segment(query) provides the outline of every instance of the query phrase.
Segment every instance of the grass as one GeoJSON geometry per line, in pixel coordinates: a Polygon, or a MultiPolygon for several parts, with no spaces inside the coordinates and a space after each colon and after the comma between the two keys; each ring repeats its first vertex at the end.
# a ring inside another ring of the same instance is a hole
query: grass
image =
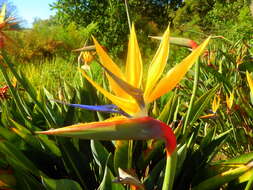
{"type": "MultiPolygon", "coordinates": [[[[74,59],[69,61],[64,59],[60,57],[55,58],[57,59],[30,63],[16,63],[16,70],[21,71],[30,82],[38,91],[43,88],[45,88],[52,93],[56,95],[59,89],[63,87],[63,82],[67,82],[71,86],[76,86],[77,83],[80,84],[80,74],[78,70],[78,66],[77,59],[74,59]]],[[[101,83],[101,69],[95,61],[94,61],[91,66],[92,71],[96,80],[97,78],[101,83]]],[[[4,85],[5,83],[3,75],[0,75],[0,85],[4,85]]],[[[12,74],[10,73],[10,78],[12,78],[12,74]]]]}
{"type": "Polygon", "coordinates": [[[65,60],[61,58],[56,58],[55,60],[51,61],[46,60],[45,62],[41,63],[23,64],[19,64],[21,65],[17,67],[22,71],[23,71],[28,80],[31,81],[32,85],[36,87],[38,89],[40,89],[44,87],[46,88],[53,93],[55,93],[55,91],[61,87],[62,83],[63,80],[73,85],[78,78],[78,76],[76,71],[78,66],[73,63],[68,62],[65,60]]]}

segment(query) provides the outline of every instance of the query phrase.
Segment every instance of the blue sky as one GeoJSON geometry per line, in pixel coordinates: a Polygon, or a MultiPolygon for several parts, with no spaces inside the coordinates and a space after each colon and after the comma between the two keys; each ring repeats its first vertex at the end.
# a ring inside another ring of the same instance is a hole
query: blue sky
{"type": "Polygon", "coordinates": [[[34,18],[38,18],[45,19],[49,18],[49,16],[54,14],[54,11],[51,11],[49,5],[56,1],[57,0],[12,0],[13,4],[17,7],[18,15],[19,16],[23,19],[27,21],[27,25],[25,26],[31,27],[34,18]]]}

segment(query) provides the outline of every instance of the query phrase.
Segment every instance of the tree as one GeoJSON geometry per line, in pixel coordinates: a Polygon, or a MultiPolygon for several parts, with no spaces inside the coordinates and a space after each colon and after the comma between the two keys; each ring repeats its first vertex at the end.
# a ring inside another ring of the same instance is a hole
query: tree
{"type": "Polygon", "coordinates": [[[186,0],[183,6],[177,10],[175,18],[173,20],[173,25],[176,29],[180,29],[183,33],[184,32],[191,30],[202,32],[206,34],[224,35],[225,36],[235,37],[234,34],[242,34],[251,34],[252,29],[253,25],[249,7],[250,3],[250,0],[201,0],[197,1],[193,0],[186,0]]]}
{"type": "MultiPolygon", "coordinates": [[[[129,31],[125,7],[124,0],[59,0],[51,5],[52,9],[56,9],[57,11],[56,18],[63,24],[68,24],[73,21],[77,24],[81,26],[86,26],[92,22],[98,23],[98,29],[94,35],[111,50],[113,49],[115,53],[123,51],[123,46],[118,44],[126,44],[129,31]]],[[[157,28],[153,26],[159,25],[160,28],[165,28],[172,19],[171,13],[181,6],[183,1],[181,0],[128,0],[128,3],[131,21],[138,24],[135,24],[143,30],[136,30],[148,35],[154,28],[157,28]]]]}

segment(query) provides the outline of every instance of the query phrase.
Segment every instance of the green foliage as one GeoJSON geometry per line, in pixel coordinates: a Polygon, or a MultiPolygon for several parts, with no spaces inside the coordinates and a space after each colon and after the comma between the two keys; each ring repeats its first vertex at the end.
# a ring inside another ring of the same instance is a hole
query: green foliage
{"type": "Polygon", "coordinates": [[[177,11],[175,17],[173,21],[174,28],[179,32],[180,30],[181,34],[189,31],[192,37],[194,34],[195,36],[200,35],[197,33],[202,33],[216,35],[221,35],[229,39],[236,40],[243,38],[247,38],[248,39],[252,36],[251,32],[253,28],[253,19],[250,13],[249,0],[229,0],[227,1],[213,0],[209,1],[205,0],[198,1],[190,0],[185,2],[184,6],[177,11]]]}
{"type": "Polygon", "coordinates": [[[74,49],[82,47],[91,37],[92,32],[97,28],[97,24],[91,23],[85,27],[78,27],[73,22],[66,26],[61,25],[52,23],[50,20],[39,20],[34,23],[33,28],[25,30],[12,32],[10,35],[14,42],[15,43],[9,43],[6,48],[10,55],[12,55],[17,61],[22,62],[34,62],[38,61],[42,62],[46,60],[51,60],[57,57],[60,57],[71,61],[71,57],[75,57],[78,56],[70,52],[74,49]]]}
{"type": "MultiPolygon", "coordinates": [[[[92,22],[97,23],[98,27],[94,35],[102,44],[108,48],[113,55],[122,55],[123,50],[126,48],[129,31],[129,29],[124,1],[112,0],[105,1],[87,0],[74,1],[64,0],[59,0],[52,4],[52,8],[56,10],[56,19],[63,24],[68,24],[73,21],[79,26],[85,27],[92,22]]],[[[140,32],[142,36],[146,36],[149,34],[153,34],[158,32],[157,25],[161,26],[162,28],[166,28],[172,17],[169,15],[182,4],[182,0],[166,1],[161,0],[157,1],[150,1],[148,0],[144,1],[128,0],[129,13],[131,18],[131,21],[141,28],[140,32]]]]}
{"type": "MultiPolygon", "coordinates": [[[[179,0],[169,1],[136,1],[128,0],[127,3],[131,21],[136,24],[138,33],[139,41],[146,45],[142,48],[145,54],[150,54],[155,47],[154,43],[147,43],[146,35],[159,35],[160,30],[166,28],[170,22],[176,35],[183,35],[192,39],[199,38],[199,34],[206,35],[210,34],[215,35],[222,35],[229,39],[233,39],[250,38],[253,25],[252,18],[250,14],[249,4],[250,0],[231,0],[227,1],[215,0],[210,1],[206,0],[197,1],[191,0],[184,1],[179,0]]],[[[108,50],[109,48],[112,55],[123,57],[125,56],[122,52],[126,49],[129,30],[124,2],[115,0],[103,1],[86,0],[76,1],[59,0],[51,5],[57,12],[54,19],[64,25],[74,22],[79,27],[85,27],[91,23],[96,23],[97,27],[93,34],[108,50]]]]}
{"type": "Polygon", "coordinates": [[[114,48],[114,51],[122,51],[122,45],[115,46],[118,44],[124,44],[127,38],[128,30],[126,15],[124,11],[124,5],[122,2],[114,0],[110,1],[95,1],[91,0],[86,2],[87,1],[67,1],[61,0],[53,4],[53,8],[58,10],[57,17],[60,22],[65,25],[70,23],[70,20],[74,21],[78,26],[86,26],[93,22],[98,24],[98,28],[97,28],[95,36],[98,37],[99,41],[103,44],[109,49],[114,48]]]}
{"type": "MultiPolygon", "coordinates": [[[[97,93],[78,71],[74,60],[76,56],[71,54],[71,50],[82,46],[90,38],[91,34],[97,34],[113,55],[121,51],[128,33],[128,29],[123,2],[117,1],[89,1],[90,10],[85,7],[79,7],[80,1],[58,1],[54,6],[59,6],[64,3],[71,3],[63,7],[54,7],[59,11],[57,17],[68,22],[65,27],[57,24],[55,18],[48,21],[35,21],[33,29],[12,34],[19,47],[8,46],[7,50],[11,57],[2,51],[3,60],[0,65],[1,73],[1,82],[9,86],[8,94],[9,98],[0,100],[0,189],[43,189],[47,190],[60,189],[109,189],[122,190],[130,187],[111,182],[119,177],[118,167],[122,168],[130,175],[139,180],[147,190],[160,189],[168,187],[172,189],[228,189],[247,190],[252,188],[253,133],[252,124],[253,112],[252,100],[246,80],[245,71],[253,72],[252,61],[253,52],[252,43],[252,20],[246,1],[194,1],[188,0],[177,12],[173,23],[175,28],[184,24],[182,31],[190,27],[195,31],[223,35],[229,39],[213,39],[207,51],[200,59],[195,69],[190,71],[176,89],[150,105],[150,115],[170,125],[173,129],[177,137],[177,150],[166,162],[163,142],[158,140],[140,141],[99,141],[47,136],[35,134],[35,131],[46,130],[83,122],[101,121],[113,115],[78,109],[57,103],[55,99],[72,103],[95,105],[101,105],[109,103],[101,94],[97,93]],[[24,64],[25,59],[24,52],[42,52],[48,49],[56,58],[52,61],[42,54],[37,54],[25,61],[35,64],[24,64]],[[214,95],[219,95],[221,102],[219,109],[212,117],[200,118],[209,114],[214,95]],[[230,109],[226,103],[226,97],[230,92],[234,92],[235,98],[230,109]],[[89,17],[81,17],[81,12],[72,8],[84,9],[89,17]],[[50,49],[51,42],[61,42],[59,46],[50,49]],[[15,75],[18,85],[14,85],[12,79],[15,75]],[[81,22],[89,22],[83,28],[81,22]],[[124,35],[124,39],[116,41],[124,35]],[[36,59],[41,63],[36,65],[36,59]],[[12,55],[19,55],[15,59],[12,55]],[[163,183],[164,178],[169,180],[163,183]],[[73,17],[73,22],[68,20],[73,17]],[[116,47],[111,51],[111,46],[116,47]]],[[[159,17],[152,19],[156,11],[160,12],[165,9],[157,9],[145,16],[136,14],[155,6],[146,2],[142,4],[138,1],[128,1],[132,20],[136,22],[141,42],[145,41],[147,33],[160,32],[157,25],[159,17]]],[[[189,53],[188,49],[172,46],[167,69],[171,67],[189,53]]],[[[109,88],[103,72],[95,61],[91,65],[90,76],[99,84],[105,88],[109,88]]],[[[146,54],[152,54],[157,42],[153,41],[140,45],[146,54]]],[[[160,15],[170,15],[174,19],[173,15],[164,12],[160,15]]],[[[119,63],[124,62],[118,57],[119,63]]],[[[158,26],[165,27],[167,23],[158,26]]],[[[192,33],[183,33],[187,36],[192,33]]]]}
{"type": "MultiPolygon", "coordinates": [[[[134,173],[129,174],[137,177],[147,189],[161,189],[167,186],[176,189],[189,189],[193,187],[197,190],[207,186],[211,189],[222,186],[226,189],[233,188],[244,189],[240,187],[251,187],[251,179],[247,172],[252,170],[250,163],[252,156],[243,153],[252,151],[252,145],[248,140],[252,135],[252,129],[245,130],[243,126],[251,122],[251,104],[245,100],[249,99],[248,90],[240,88],[234,88],[237,97],[231,110],[227,112],[226,103],[222,103],[217,114],[217,118],[201,119],[210,106],[214,94],[219,93],[224,100],[225,95],[235,87],[245,85],[244,73],[237,69],[237,61],[244,65],[253,50],[241,52],[246,42],[239,42],[233,43],[219,40],[210,45],[209,52],[215,52],[214,57],[204,57],[198,61],[200,68],[198,76],[191,72],[186,76],[189,80],[184,80],[179,89],[158,100],[155,105],[151,105],[152,111],[154,106],[156,110],[153,114],[165,123],[172,124],[177,137],[178,144],[177,151],[170,161],[167,161],[167,167],[171,172],[165,175],[165,157],[163,149],[163,142],[150,140],[146,142],[142,141],[105,142],[49,137],[42,135],[35,135],[34,131],[64,126],[81,122],[97,121],[110,116],[106,114],[98,114],[94,112],[76,109],[55,103],[52,99],[59,99],[68,102],[87,104],[104,104],[105,100],[81,77],[79,72],[73,72],[74,75],[64,75],[60,70],[73,70],[77,68],[72,65],[64,66],[63,60],[59,60],[55,66],[49,62],[43,65],[45,70],[55,70],[54,75],[47,74],[43,80],[61,75],[61,86],[56,85],[52,88],[37,88],[39,83],[34,83],[35,74],[28,75],[16,70],[8,57],[4,55],[5,63],[18,81],[17,87],[12,86],[10,76],[5,67],[1,67],[6,82],[10,87],[11,99],[1,102],[1,120],[0,124],[1,152],[2,159],[0,165],[2,170],[8,166],[13,173],[9,179],[9,183],[21,189],[57,189],[58,187],[72,189],[125,189],[123,185],[111,183],[118,175],[118,167],[125,169],[133,169],[134,173]],[[242,154],[239,164],[238,159],[216,163],[216,160],[220,157],[224,159],[232,158],[242,154]],[[169,184],[163,184],[164,175],[169,179],[169,184]],[[229,166],[228,162],[235,162],[241,166],[229,166]],[[194,100],[192,106],[188,107],[191,95],[194,100]],[[197,85],[196,92],[192,94],[192,88],[197,85]],[[57,95],[60,87],[62,97],[57,95]],[[198,79],[198,83],[193,82],[192,78],[198,79]],[[183,119],[189,114],[187,121],[183,119]],[[218,176],[225,174],[224,178],[218,176]],[[238,139],[247,139],[243,141],[238,139]]],[[[96,64],[92,64],[91,76],[99,83],[105,85],[103,75],[94,75],[98,72],[96,64]]],[[[28,65],[16,68],[24,71],[37,66],[28,65]]],[[[42,71],[42,67],[37,69],[42,71]]]]}

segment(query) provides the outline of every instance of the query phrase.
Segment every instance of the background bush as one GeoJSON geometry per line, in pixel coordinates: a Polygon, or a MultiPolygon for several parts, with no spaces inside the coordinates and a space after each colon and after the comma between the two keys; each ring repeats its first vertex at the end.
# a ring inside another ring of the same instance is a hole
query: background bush
{"type": "Polygon", "coordinates": [[[63,58],[70,61],[73,54],[76,58],[76,54],[70,51],[77,48],[83,47],[85,43],[89,40],[92,33],[96,30],[97,26],[96,24],[92,23],[85,27],[79,27],[73,22],[65,26],[58,24],[54,24],[52,20],[37,20],[34,24],[32,29],[19,30],[14,32],[9,32],[10,37],[12,38],[14,42],[9,42],[7,49],[10,54],[19,62],[34,62],[38,61],[42,62],[48,59],[51,60],[57,57],[63,58]]]}

